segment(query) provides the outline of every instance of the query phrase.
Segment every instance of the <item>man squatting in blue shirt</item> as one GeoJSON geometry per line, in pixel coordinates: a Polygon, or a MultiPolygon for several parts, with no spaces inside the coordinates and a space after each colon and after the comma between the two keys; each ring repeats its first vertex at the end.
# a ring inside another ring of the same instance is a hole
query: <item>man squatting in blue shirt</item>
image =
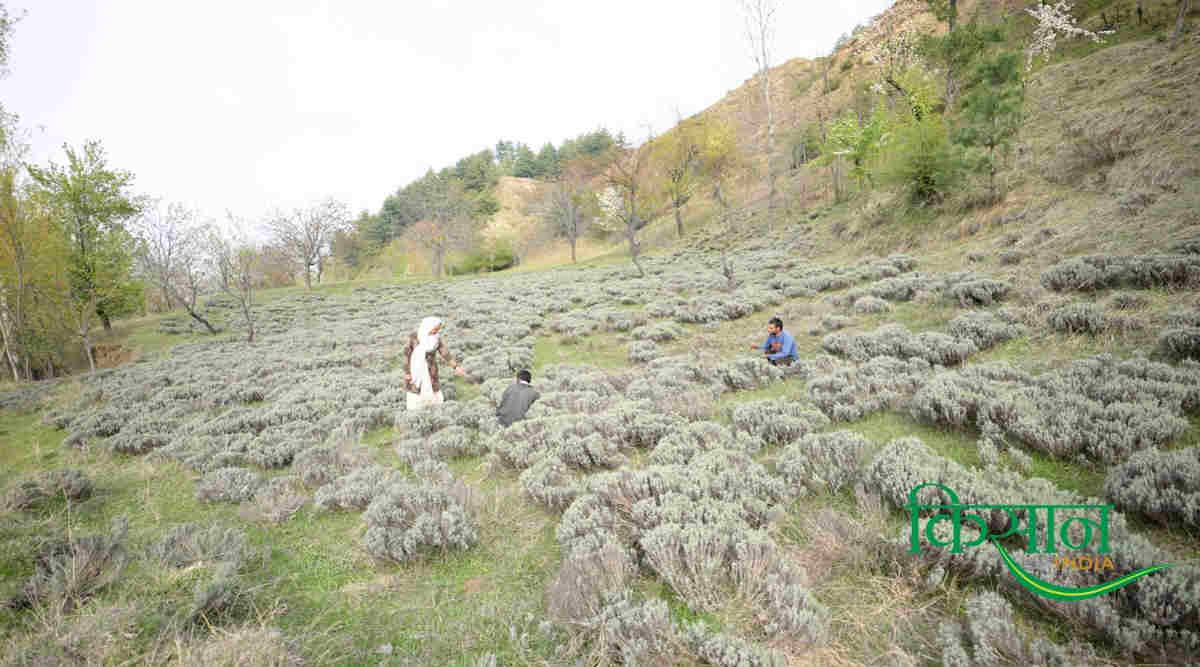
{"type": "Polygon", "coordinates": [[[768,327],[768,337],[762,345],[751,345],[751,349],[762,350],[770,364],[780,366],[790,366],[798,357],[795,341],[793,336],[783,330],[783,322],[779,317],[774,317],[769,320],[768,327]]]}

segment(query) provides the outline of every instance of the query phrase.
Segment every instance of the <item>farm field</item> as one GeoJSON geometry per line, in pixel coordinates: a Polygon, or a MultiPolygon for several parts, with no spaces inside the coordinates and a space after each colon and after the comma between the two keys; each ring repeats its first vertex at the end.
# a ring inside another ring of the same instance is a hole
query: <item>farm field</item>
{"type": "Polygon", "coordinates": [[[735,252],[737,285],[729,286],[716,256],[690,250],[646,259],[646,278],[621,265],[282,295],[259,306],[258,340],[192,335],[185,320],[162,319],[153,335],[187,339],[134,363],[4,397],[2,535],[4,664],[231,663],[236,655],[254,664],[938,664],[1184,662],[1200,641],[1200,448],[1200,364],[1176,358],[1200,322],[1191,286],[1200,278],[1200,256],[1175,247],[1144,255],[1082,257],[1019,274],[985,262],[957,271],[908,253],[836,263],[813,262],[798,246],[735,252]],[[1026,571],[1065,586],[1083,588],[1162,562],[1176,566],[1106,595],[1079,602],[1048,601],[1020,587],[993,550],[909,552],[908,492],[929,480],[954,490],[963,503],[1111,504],[1112,570],[1062,569],[1049,554],[1010,553],[1026,571]],[[444,318],[444,338],[467,372],[438,409],[406,413],[399,356],[409,332],[429,313],[444,318]],[[521,368],[530,368],[541,397],[523,421],[502,429],[494,415],[499,396],[521,368]],[[770,366],[749,349],[777,313],[797,339],[801,361],[787,369],[770,366]]]}

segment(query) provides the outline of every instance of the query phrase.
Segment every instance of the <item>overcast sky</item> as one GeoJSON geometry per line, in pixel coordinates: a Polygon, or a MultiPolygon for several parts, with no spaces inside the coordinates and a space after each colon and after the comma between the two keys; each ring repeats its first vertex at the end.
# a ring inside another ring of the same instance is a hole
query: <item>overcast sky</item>
{"type": "MultiPolygon", "coordinates": [[[[13,34],[9,77],[0,81],[0,100],[32,133],[34,162],[63,161],[61,146],[98,138],[108,152],[110,165],[135,173],[135,191],[187,204],[207,215],[222,216],[225,209],[253,219],[276,207],[291,208],[333,195],[357,210],[378,211],[385,196],[432,168],[439,169],[504,137],[538,147],[603,126],[641,143],[649,126],[656,134],[672,127],[678,110],[685,118],[711,105],[754,74],[738,0],[608,0],[603,3],[542,0],[334,0],[0,0],[13,11],[28,10],[13,34]]],[[[838,36],[889,7],[892,0],[779,1],[774,63],[827,53],[838,36]]]]}

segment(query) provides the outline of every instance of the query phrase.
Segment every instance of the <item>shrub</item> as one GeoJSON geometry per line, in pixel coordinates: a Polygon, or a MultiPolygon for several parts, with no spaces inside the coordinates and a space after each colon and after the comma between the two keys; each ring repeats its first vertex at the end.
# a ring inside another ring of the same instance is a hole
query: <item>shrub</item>
{"type": "Polygon", "coordinates": [[[309,487],[318,487],[333,481],[353,468],[367,465],[370,460],[369,452],[364,448],[355,444],[344,443],[336,446],[327,446],[311,447],[298,453],[293,459],[292,470],[309,487]]]}
{"type": "Polygon", "coordinates": [[[637,327],[630,332],[631,337],[635,340],[646,340],[653,341],[658,343],[671,341],[681,337],[683,333],[681,328],[671,323],[663,322],[637,327]]]}
{"type": "Polygon", "coordinates": [[[922,121],[901,127],[897,134],[897,147],[891,162],[883,173],[884,181],[902,187],[906,192],[910,202],[916,205],[928,205],[940,203],[961,180],[964,169],[960,151],[950,140],[950,135],[940,117],[934,114],[927,114],[922,121]]]}
{"type": "Polygon", "coordinates": [[[821,324],[825,331],[837,331],[854,325],[854,321],[846,317],[835,315],[827,315],[822,317],[821,324]]]}
{"type": "Polygon", "coordinates": [[[1108,303],[1108,307],[1115,310],[1132,310],[1143,309],[1149,305],[1149,300],[1145,297],[1136,293],[1126,292],[1118,292],[1113,294],[1108,303]]]}
{"type": "Polygon", "coordinates": [[[364,515],[368,530],[362,539],[365,549],[378,560],[400,563],[409,562],[431,552],[469,549],[478,541],[476,528],[464,507],[444,489],[425,485],[419,486],[401,482],[391,485],[369,505],[364,515]]]}
{"type": "Polygon", "coordinates": [[[867,461],[867,456],[871,448],[870,442],[854,432],[844,430],[828,433],[815,433],[806,435],[784,449],[777,458],[776,469],[791,489],[802,491],[807,488],[827,490],[831,493],[836,493],[854,482],[867,461]]]}
{"type": "Polygon", "coordinates": [[[1200,527],[1200,446],[1169,452],[1150,449],[1135,453],[1124,463],[1113,467],[1105,480],[1104,495],[1121,510],[1138,512],[1164,524],[1174,525],[1178,522],[1194,527],[1200,527]]]}
{"type": "Polygon", "coordinates": [[[1194,359],[1200,359],[1200,327],[1166,329],[1160,335],[1158,341],[1159,349],[1163,355],[1170,358],[1181,359],[1187,358],[1194,359]]]}
{"type": "Polygon", "coordinates": [[[609,541],[593,549],[582,549],[569,553],[549,585],[547,604],[549,616],[558,624],[571,628],[583,627],[600,615],[606,601],[625,591],[636,572],[636,567],[628,551],[609,541]]]}
{"type": "Polygon", "coordinates": [[[890,312],[891,308],[890,304],[886,300],[871,296],[865,296],[854,301],[853,308],[855,313],[862,314],[874,314],[890,312]]]}
{"type": "Polygon", "coordinates": [[[717,449],[730,449],[754,452],[760,447],[760,443],[746,436],[741,436],[722,425],[710,422],[703,421],[688,424],[662,438],[651,453],[649,459],[652,463],[666,465],[687,465],[697,456],[705,452],[717,449]]]}
{"type": "Polygon", "coordinates": [[[561,511],[571,504],[580,492],[577,476],[571,472],[566,463],[558,457],[551,455],[538,461],[520,474],[519,481],[522,489],[529,497],[553,510],[561,511]]]}
{"type": "Polygon", "coordinates": [[[882,356],[873,358],[860,366],[836,369],[809,382],[808,389],[810,399],[834,422],[856,421],[869,413],[897,406],[905,396],[915,392],[925,381],[930,371],[929,364],[919,359],[900,360],[893,357],[882,356]]]}
{"type": "Polygon", "coordinates": [[[860,334],[836,333],[827,335],[822,342],[822,347],[828,352],[857,361],[864,361],[877,357],[889,356],[901,359],[918,358],[933,364],[954,365],[961,363],[978,349],[972,341],[934,332],[911,333],[901,325],[891,324],[880,327],[873,332],[860,334]]]}
{"type": "Polygon", "coordinates": [[[211,579],[203,579],[194,587],[192,603],[186,616],[189,621],[212,625],[218,622],[235,608],[244,595],[238,575],[238,564],[228,561],[223,561],[216,564],[211,579]]]}
{"type": "Polygon", "coordinates": [[[1023,251],[1013,250],[1002,250],[997,255],[998,263],[1007,266],[1018,265],[1025,259],[1026,255],[1023,251]]]}
{"type": "Polygon", "coordinates": [[[956,301],[963,307],[985,307],[993,305],[1003,299],[1011,289],[1011,284],[1004,282],[985,279],[978,279],[955,283],[947,289],[947,296],[956,301]]]}
{"type": "Polygon", "coordinates": [[[1063,119],[1063,133],[1066,145],[1073,160],[1074,168],[1081,170],[1107,165],[1133,152],[1136,138],[1130,130],[1119,125],[1108,129],[1101,124],[1084,120],[1067,120],[1063,119]]]}
{"type": "Polygon", "coordinates": [[[1082,454],[1090,458],[1111,463],[1123,460],[1135,451],[1170,442],[1187,430],[1189,422],[1174,415],[1167,409],[1151,403],[1114,402],[1105,404],[1077,395],[1072,388],[1039,386],[1017,389],[987,403],[985,411],[986,420],[1012,438],[1042,452],[1061,458],[1082,454]]]}
{"type": "Polygon", "coordinates": [[[742,403],[733,408],[731,416],[735,430],[743,431],[771,446],[785,444],[825,426],[829,424],[829,419],[813,405],[788,399],[777,399],[742,403]]]}
{"type": "Polygon", "coordinates": [[[994,665],[1007,663],[1049,665],[1088,664],[1096,656],[1088,649],[1079,645],[1072,646],[1069,652],[1044,639],[1029,640],[1014,624],[1012,607],[1001,595],[990,591],[972,596],[967,602],[967,628],[965,633],[959,623],[946,623],[939,627],[937,640],[942,649],[943,663],[949,665],[994,665]]]}
{"type": "Polygon", "coordinates": [[[271,479],[256,492],[251,503],[243,507],[241,514],[246,519],[276,523],[286,521],[308,502],[309,494],[304,490],[302,480],[296,475],[284,475],[271,479]]]}
{"type": "Polygon", "coordinates": [[[1102,288],[1105,283],[1105,276],[1099,269],[1084,260],[1076,258],[1059,263],[1043,272],[1041,276],[1041,284],[1049,289],[1056,291],[1088,291],[1102,288]]]}
{"type": "Polygon", "coordinates": [[[915,419],[938,425],[946,426],[969,427],[976,425],[980,411],[988,401],[998,398],[1006,391],[1031,384],[1033,379],[1004,362],[992,362],[973,365],[956,372],[944,372],[936,375],[918,389],[909,405],[909,411],[915,419]]]}
{"type": "Polygon", "coordinates": [[[352,470],[316,490],[313,504],[319,509],[325,510],[334,509],[365,509],[387,487],[401,478],[400,472],[377,465],[369,465],[352,470]]]}
{"type": "Polygon", "coordinates": [[[85,601],[118,581],[129,557],[123,544],[129,527],[125,516],[115,519],[109,535],[91,535],[76,538],[64,543],[53,542],[36,559],[34,572],[25,585],[24,596],[30,604],[47,606],[65,611],[74,610],[85,601]]]}
{"type": "Polygon", "coordinates": [[[1022,325],[1004,321],[992,313],[971,311],[960,314],[951,321],[948,328],[951,335],[957,338],[969,340],[980,350],[985,350],[1003,342],[1026,335],[1028,330],[1022,325]]]}
{"type": "Polygon", "coordinates": [[[650,567],[693,607],[714,610],[720,607],[731,588],[743,599],[755,602],[767,622],[762,629],[771,637],[782,636],[809,644],[822,644],[828,635],[829,611],[815,600],[803,585],[804,574],[781,562],[774,542],[766,533],[732,525],[721,526],[664,524],[649,531],[640,542],[650,567]]]}
{"type": "Polygon", "coordinates": [[[780,368],[772,365],[763,359],[757,358],[744,358],[722,363],[712,369],[713,376],[730,391],[743,391],[764,387],[782,378],[784,373],[780,368]]]}
{"type": "Polygon", "coordinates": [[[206,502],[216,502],[221,501],[238,503],[253,497],[258,488],[262,485],[263,481],[260,475],[244,468],[236,467],[222,467],[208,473],[197,483],[196,492],[197,499],[206,502]]]}
{"type": "Polygon", "coordinates": [[[1122,287],[1137,289],[1167,288],[1178,289],[1195,288],[1200,282],[1200,255],[1165,255],[1109,256],[1096,255],[1071,259],[1056,265],[1042,273],[1041,280],[1043,285],[1056,291],[1074,290],[1087,291],[1105,288],[1122,287]]]}
{"type": "Polygon", "coordinates": [[[1167,326],[1174,328],[1196,328],[1200,327],[1200,311],[1192,310],[1194,311],[1172,311],[1167,316],[1167,326]]]}
{"type": "Polygon", "coordinates": [[[1174,244],[1170,249],[1172,253],[1184,255],[1185,254],[1200,254],[1200,237],[1197,237],[1174,244]]]}
{"type": "Polygon", "coordinates": [[[91,497],[94,485],[83,471],[71,468],[60,468],[44,473],[35,480],[26,480],[18,483],[5,494],[4,506],[11,510],[21,510],[35,508],[55,499],[67,499],[71,501],[81,501],[91,497]]]}
{"type": "Polygon", "coordinates": [[[1069,333],[1082,333],[1095,334],[1104,331],[1108,326],[1108,319],[1104,312],[1091,304],[1081,303],[1073,303],[1056,308],[1047,315],[1047,324],[1051,330],[1069,333]]]}
{"type": "Polygon", "coordinates": [[[657,344],[649,339],[645,341],[635,341],[629,345],[628,354],[629,360],[634,363],[642,363],[650,361],[661,356],[661,351],[657,344]]]}
{"type": "Polygon", "coordinates": [[[195,523],[187,523],[174,526],[157,542],[149,549],[152,557],[172,567],[181,568],[200,562],[228,561],[239,564],[244,563],[249,553],[248,538],[244,531],[214,523],[206,526],[195,523]]]}
{"type": "Polygon", "coordinates": [[[222,628],[213,628],[213,634],[194,644],[185,644],[177,647],[179,651],[177,656],[180,667],[208,667],[212,665],[228,665],[249,664],[276,667],[301,667],[305,662],[296,642],[288,639],[276,628],[248,625],[229,630],[222,628]]]}

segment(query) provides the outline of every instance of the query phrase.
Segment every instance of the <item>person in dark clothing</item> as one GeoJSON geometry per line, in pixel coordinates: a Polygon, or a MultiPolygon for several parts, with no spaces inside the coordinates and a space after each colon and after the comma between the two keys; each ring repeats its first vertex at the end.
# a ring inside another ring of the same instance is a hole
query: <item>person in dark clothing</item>
{"type": "Polygon", "coordinates": [[[497,410],[497,416],[501,424],[506,427],[517,421],[524,419],[526,413],[530,406],[541,396],[531,385],[531,373],[527,370],[520,370],[517,375],[517,380],[505,390],[497,410]]]}

